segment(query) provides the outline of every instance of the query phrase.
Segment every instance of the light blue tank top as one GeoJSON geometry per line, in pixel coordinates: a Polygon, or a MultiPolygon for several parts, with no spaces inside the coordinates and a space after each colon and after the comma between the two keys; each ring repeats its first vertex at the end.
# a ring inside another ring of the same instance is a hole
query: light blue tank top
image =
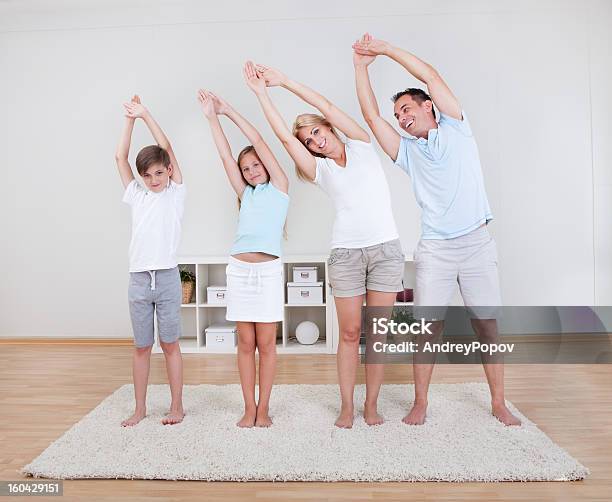
{"type": "Polygon", "coordinates": [[[254,187],[248,184],[242,195],[237,232],[230,255],[249,252],[261,252],[280,257],[281,253],[281,243],[283,236],[283,231],[289,204],[289,196],[276,188],[271,182],[259,184],[254,187]]]}

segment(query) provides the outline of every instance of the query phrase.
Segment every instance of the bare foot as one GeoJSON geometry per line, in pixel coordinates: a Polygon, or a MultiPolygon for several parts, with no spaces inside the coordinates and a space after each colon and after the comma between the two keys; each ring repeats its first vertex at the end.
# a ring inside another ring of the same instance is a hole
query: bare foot
{"type": "Polygon", "coordinates": [[[354,410],[352,409],[349,410],[342,408],[340,413],[335,423],[335,426],[341,428],[352,428],[353,424],[354,416],[354,410]]]}
{"type": "Polygon", "coordinates": [[[272,425],[272,421],[268,413],[268,408],[259,406],[257,409],[255,424],[256,427],[269,427],[272,425]]]}
{"type": "Polygon", "coordinates": [[[507,426],[516,426],[521,425],[521,420],[514,416],[506,406],[505,403],[500,403],[498,404],[492,404],[492,414],[502,423],[507,426]]]}
{"type": "Polygon", "coordinates": [[[122,421],[121,424],[122,427],[130,427],[135,425],[141,421],[146,415],[146,410],[136,410],[133,415],[129,418],[122,421]]]}
{"type": "Polygon", "coordinates": [[[408,425],[423,425],[426,417],[427,403],[417,403],[415,402],[409,413],[402,419],[402,422],[408,425]]]}
{"type": "Polygon", "coordinates": [[[171,410],[166,414],[165,418],[161,421],[163,425],[172,425],[177,424],[183,421],[184,415],[185,415],[182,408],[175,410],[171,410]]]}
{"type": "Polygon", "coordinates": [[[384,419],[378,413],[376,404],[370,405],[366,403],[364,406],[364,419],[367,425],[371,426],[376,425],[380,425],[384,423],[384,419]]]}
{"type": "Polygon", "coordinates": [[[236,424],[238,427],[247,428],[253,427],[255,425],[256,415],[256,408],[252,409],[245,409],[245,412],[242,418],[236,424]]]}

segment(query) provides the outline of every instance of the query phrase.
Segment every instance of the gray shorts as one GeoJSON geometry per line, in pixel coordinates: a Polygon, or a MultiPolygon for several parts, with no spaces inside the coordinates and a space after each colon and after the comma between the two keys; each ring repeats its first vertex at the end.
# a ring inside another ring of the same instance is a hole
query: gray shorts
{"type": "Polygon", "coordinates": [[[154,342],[154,315],[157,314],[158,333],[160,340],[166,343],[171,343],[177,341],[181,334],[181,328],[180,311],[182,298],[180,276],[178,266],[170,269],[130,273],[128,292],[129,307],[133,330],[135,346],[140,348],[152,346],[154,342]]]}
{"type": "Polygon", "coordinates": [[[402,283],[404,271],[405,259],[399,239],[390,241],[363,248],[332,248],[328,261],[329,283],[332,289],[332,294],[336,297],[351,297],[365,294],[367,290],[386,292],[397,292],[402,291],[403,287],[402,283]]]}
{"type": "MultiPolygon", "coordinates": [[[[472,318],[489,319],[498,318],[502,304],[497,264],[498,259],[496,245],[486,226],[482,226],[465,235],[451,239],[421,239],[414,254],[416,271],[415,306],[445,307],[450,304],[458,287],[465,306],[470,308],[472,318]]],[[[422,317],[428,317],[435,314],[436,319],[444,319],[446,308],[414,310],[418,314],[428,312],[422,317]]]]}

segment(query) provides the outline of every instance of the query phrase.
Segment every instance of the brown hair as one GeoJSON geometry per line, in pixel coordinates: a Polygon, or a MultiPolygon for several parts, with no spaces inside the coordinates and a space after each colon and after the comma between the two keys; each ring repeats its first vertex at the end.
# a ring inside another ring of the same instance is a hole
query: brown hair
{"type": "Polygon", "coordinates": [[[142,176],[145,174],[149,167],[156,164],[161,164],[167,168],[170,164],[170,158],[166,150],[157,145],[151,145],[141,149],[136,158],[136,164],[137,172],[142,176]]]}
{"type": "MultiPolygon", "coordinates": [[[[401,96],[408,95],[415,101],[420,105],[424,102],[429,100],[433,102],[430,96],[426,92],[419,88],[408,88],[395,94],[390,98],[394,104],[401,96]]],[[[432,105],[432,113],[434,118],[436,117],[436,113],[432,105]]]]}
{"type": "MultiPolygon", "coordinates": [[[[303,127],[309,127],[319,125],[323,125],[329,127],[334,135],[341,141],[340,137],[335,129],[329,121],[324,117],[320,115],[309,113],[297,115],[292,127],[292,133],[298,140],[298,131],[303,127]]],[[[295,169],[297,177],[303,181],[311,181],[300,171],[296,164],[295,169]]],[[[311,154],[318,157],[325,158],[325,156],[319,153],[309,151],[311,154]]]]}

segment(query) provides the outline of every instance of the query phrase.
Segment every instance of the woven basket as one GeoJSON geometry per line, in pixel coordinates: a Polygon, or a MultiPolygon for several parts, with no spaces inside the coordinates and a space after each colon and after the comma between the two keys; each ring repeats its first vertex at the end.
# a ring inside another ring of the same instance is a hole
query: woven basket
{"type": "Polygon", "coordinates": [[[182,282],[182,303],[185,304],[191,303],[192,298],[194,289],[194,283],[190,281],[188,282],[182,282]]]}

